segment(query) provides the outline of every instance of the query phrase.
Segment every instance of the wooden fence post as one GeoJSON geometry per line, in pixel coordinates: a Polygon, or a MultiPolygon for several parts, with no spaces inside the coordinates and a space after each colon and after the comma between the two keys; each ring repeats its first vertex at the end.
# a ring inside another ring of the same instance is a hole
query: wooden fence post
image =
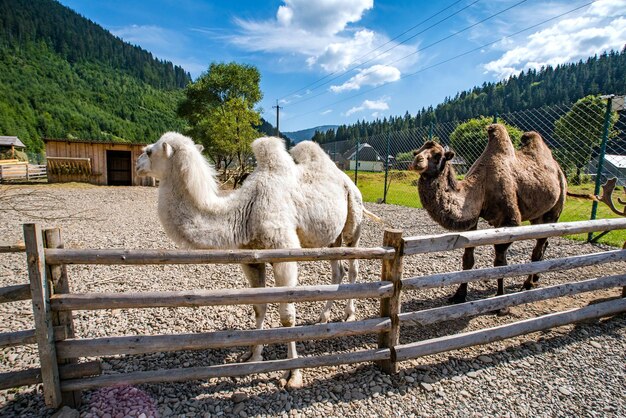
{"type": "Polygon", "coordinates": [[[47,281],[42,231],[38,224],[24,224],[23,228],[25,241],[31,293],[35,326],[35,332],[39,354],[45,402],[47,406],[55,408],[61,406],[62,400],[53,328],[53,324],[50,306],[50,289],[47,281]]]}
{"type": "Polygon", "coordinates": [[[378,362],[382,370],[391,374],[396,373],[398,368],[396,360],[394,347],[399,343],[399,315],[401,311],[401,297],[403,248],[402,231],[395,229],[386,229],[384,233],[383,247],[393,247],[396,252],[393,259],[383,259],[381,280],[386,281],[391,281],[394,286],[394,291],[391,297],[381,299],[380,310],[380,317],[390,317],[392,325],[390,331],[379,333],[378,344],[379,348],[389,348],[391,352],[391,359],[378,362]]]}
{"type": "MultiPolygon", "coordinates": [[[[66,265],[47,265],[47,273],[51,283],[51,294],[66,294],[70,293],[69,282],[66,265]]],[[[66,334],[67,338],[72,338],[75,336],[72,315],[72,311],[63,311],[59,312],[52,312],[52,318],[53,326],[64,326],[66,329],[66,334]]],[[[45,243],[45,248],[60,249],[65,248],[59,227],[53,229],[48,229],[44,231],[45,243]]],[[[82,395],[81,391],[74,391],[70,392],[62,392],[62,398],[63,404],[74,408],[80,406],[82,395]]],[[[58,364],[72,364],[77,363],[77,359],[65,359],[58,364]]]]}

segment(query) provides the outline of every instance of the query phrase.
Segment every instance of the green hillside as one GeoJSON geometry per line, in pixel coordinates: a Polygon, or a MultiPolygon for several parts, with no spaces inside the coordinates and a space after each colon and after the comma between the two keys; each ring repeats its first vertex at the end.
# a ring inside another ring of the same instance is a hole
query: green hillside
{"type": "Polygon", "coordinates": [[[191,80],[188,75],[179,67],[155,59],[146,51],[123,42],[93,23],[52,0],[22,1],[0,0],[0,135],[16,135],[27,145],[29,153],[40,153],[43,149],[42,137],[74,138],[129,142],[152,142],[166,130],[182,130],[185,124],[176,114],[176,106],[183,96],[182,87],[191,80]]]}

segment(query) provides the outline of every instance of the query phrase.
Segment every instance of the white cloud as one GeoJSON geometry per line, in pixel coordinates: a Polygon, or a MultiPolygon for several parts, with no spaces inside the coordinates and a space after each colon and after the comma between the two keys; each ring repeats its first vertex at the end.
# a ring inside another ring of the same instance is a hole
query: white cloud
{"type": "Polygon", "coordinates": [[[500,58],[483,65],[486,71],[494,74],[501,79],[526,69],[539,69],[543,66],[549,65],[553,66],[582,59],[612,49],[621,50],[626,43],[626,20],[623,15],[626,10],[626,0],[605,0],[593,3],[581,16],[562,20],[545,29],[541,30],[530,35],[520,44],[505,52],[500,58]]]}
{"type": "Polygon", "coordinates": [[[332,113],[332,109],[328,109],[320,113],[320,115],[325,115],[331,113],[332,113]]]}
{"type": "Polygon", "coordinates": [[[310,33],[320,33],[333,35],[345,29],[348,23],[356,22],[360,20],[364,12],[373,8],[373,0],[325,0],[321,1],[299,0],[284,0],[285,5],[279,7],[276,15],[277,21],[281,26],[291,28],[298,28],[310,33]]]}
{"type": "Polygon", "coordinates": [[[341,85],[334,85],[330,87],[330,90],[336,93],[345,92],[343,91],[359,90],[363,86],[376,86],[399,80],[401,76],[401,72],[396,67],[377,64],[366,69],[360,70],[358,74],[354,76],[341,85]]]}
{"type": "MultiPolygon", "coordinates": [[[[379,111],[388,110],[389,106],[386,97],[378,100],[365,100],[360,106],[354,107],[348,110],[345,114],[345,116],[348,116],[358,112],[361,112],[365,110],[375,110],[379,111]]],[[[374,112],[377,113],[379,112],[374,112]]]]}
{"type": "MultiPolygon", "coordinates": [[[[298,0],[284,0],[284,4],[278,8],[275,19],[260,21],[235,19],[235,23],[240,29],[240,33],[226,38],[233,44],[248,51],[277,53],[301,59],[311,68],[317,67],[328,73],[332,73],[346,70],[351,66],[355,66],[363,55],[388,42],[389,38],[384,35],[365,28],[360,28],[353,26],[361,20],[365,12],[373,8],[373,0],[326,0],[320,1],[298,0]]],[[[385,48],[397,47],[387,52],[377,51],[379,55],[366,63],[372,65],[395,61],[416,51],[415,46],[405,44],[401,45],[391,42],[385,48]]],[[[416,53],[409,59],[403,60],[397,67],[412,65],[418,57],[416,53]]]]}

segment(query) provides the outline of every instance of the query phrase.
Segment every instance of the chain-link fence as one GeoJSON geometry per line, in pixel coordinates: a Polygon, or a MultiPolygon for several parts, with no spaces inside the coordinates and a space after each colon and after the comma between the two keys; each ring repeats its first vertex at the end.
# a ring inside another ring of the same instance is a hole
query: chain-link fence
{"type": "MultiPolygon", "coordinates": [[[[416,207],[421,207],[416,188],[418,174],[407,170],[413,157],[412,151],[421,147],[425,141],[434,140],[455,151],[455,158],[451,161],[460,179],[465,174],[484,149],[487,142],[486,127],[495,121],[506,125],[513,142],[517,145],[523,132],[528,131],[539,132],[566,174],[568,181],[568,199],[560,221],[570,221],[612,217],[616,216],[606,205],[594,203],[591,199],[577,196],[585,196],[601,193],[600,187],[608,179],[616,177],[619,190],[626,185],[626,113],[623,109],[623,97],[588,96],[572,104],[551,106],[491,116],[479,116],[471,120],[433,124],[409,130],[379,134],[352,140],[327,143],[322,145],[331,158],[356,181],[366,200],[416,207]]],[[[612,233],[603,239],[613,244],[626,240],[612,233]]]]}

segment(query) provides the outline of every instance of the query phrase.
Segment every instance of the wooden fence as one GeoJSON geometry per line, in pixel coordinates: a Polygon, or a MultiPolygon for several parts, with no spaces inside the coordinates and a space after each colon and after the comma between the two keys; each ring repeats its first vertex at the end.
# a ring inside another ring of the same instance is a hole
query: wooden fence
{"type": "Polygon", "coordinates": [[[47,172],[46,165],[35,165],[24,162],[19,163],[5,164],[0,164],[0,182],[14,181],[24,180],[28,181],[38,179],[43,179],[47,178],[47,172]]]}
{"type": "MultiPolygon", "coordinates": [[[[373,361],[390,374],[398,370],[398,362],[426,355],[487,343],[588,319],[626,312],[626,299],[619,298],[572,310],[541,316],[496,327],[399,345],[401,326],[428,324],[485,313],[501,308],[606,288],[626,286],[626,274],[563,284],[451,306],[446,306],[414,312],[401,312],[401,292],[474,281],[561,270],[626,260],[626,249],[531,263],[407,278],[402,278],[403,256],[515,241],[626,228],[626,219],[600,220],[494,229],[420,237],[403,238],[400,230],[386,230],[381,248],[344,248],[224,251],[192,250],[84,250],[64,249],[58,230],[41,231],[37,224],[24,225],[27,258],[31,283],[29,288],[33,303],[36,327],[28,336],[3,336],[7,341],[38,342],[46,403],[52,407],[75,399],[82,390],[111,385],[182,381],[373,361]],[[289,261],[315,261],[333,259],[382,259],[381,280],[377,282],[335,285],[301,286],[290,288],[261,288],[128,293],[70,293],[65,266],[69,264],[133,265],[160,264],[251,263],[289,261]],[[349,298],[376,298],[380,300],[380,317],[346,323],[333,323],[258,330],[236,330],[166,335],[77,338],[73,335],[71,311],[125,308],[181,307],[335,300],[349,298]],[[364,334],[378,334],[378,348],[352,352],[258,362],[226,364],[197,367],[103,375],[90,363],[74,363],[78,358],[186,350],[197,350],[343,337],[364,334]],[[73,376],[66,371],[72,364],[75,368],[73,376]]],[[[17,292],[24,298],[29,294],[23,285],[17,292]]]]}

